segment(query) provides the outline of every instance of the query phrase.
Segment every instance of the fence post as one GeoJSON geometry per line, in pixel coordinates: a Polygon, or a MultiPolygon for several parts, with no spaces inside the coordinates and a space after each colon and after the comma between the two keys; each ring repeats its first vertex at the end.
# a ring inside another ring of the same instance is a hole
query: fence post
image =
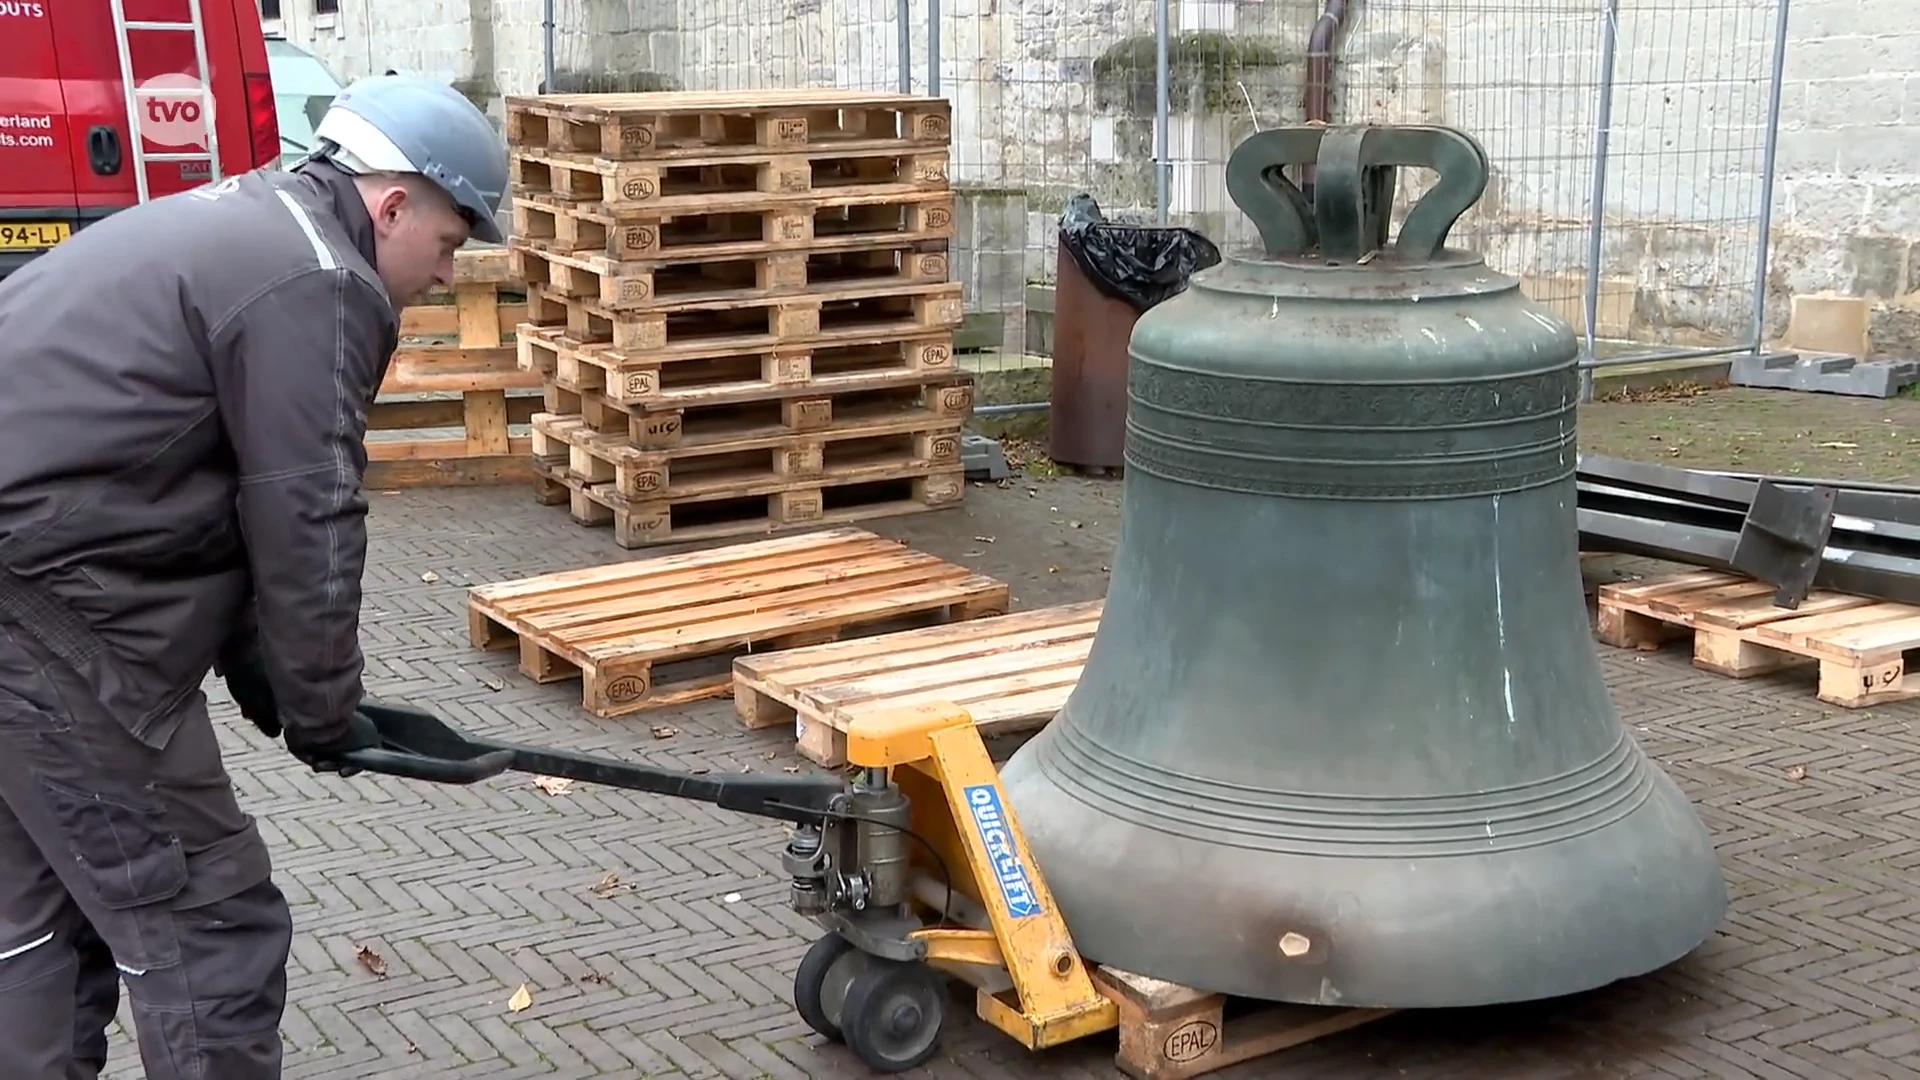
{"type": "Polygon", "coordinates": [[[1156,223],[1164,226],[1169,220],[1171,164],[1169,160],[1169,10],[1171,0],[1155,0],[1156,73],[1155,135],[1156,223]]]}
{"type": "Polygon", "coordinates": [[[898,91],[902,94],[909,94],[912,90],[911,59],[911,0],[896,0],[896,15],[899,56],[898,65],[898,91]]]}
{"type": "Polygon", "coordinates": [[[1596,351],[1598,303],[1604,224],[1607,169],[1618,30],[1619,0],[1605,0],[1603,13],[1601,70],[1597,104],[1586,275],[1583,291],[1585,360],[1579,376],[1580,401],[1584,403],[1593,400],[1596,351]]]}
{"type": "Polygon", "coordinates": [[[542,87],[544,91],[550,93],[554,92],[556,58],[555,39],[556,29],[555,0],[545,0],[543,7],[543,78],[542,87]]]}
{"type": "Polygon", "coordinates": [[[1760,202],[1757,226],[1753,307],[1753,354],[1758,355],[1764,346],[1770,248],[1770,235],[1783,78],[1789,26],[1789,0],[1777,0],[1766,129],[1764,139],[1760,202]]]}
{"type": "Polygon", "coordinates": [[[927,0],[928,4],[927,28],[928,32],[928,72],[927,77],[928,95],[937,98],[941,96],[941,48],[942,44],[941,11],[941,0],[927,0]]]}

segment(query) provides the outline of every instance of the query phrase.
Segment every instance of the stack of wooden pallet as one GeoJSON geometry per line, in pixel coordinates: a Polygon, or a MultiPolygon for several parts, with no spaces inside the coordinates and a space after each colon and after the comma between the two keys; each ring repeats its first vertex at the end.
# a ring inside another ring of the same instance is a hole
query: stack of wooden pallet
{"type": "Polygon", "coordinates": [[[528,285],[529,322],[518,329],[518,365],[544,380],[547,412],[534,418],[533,463],[542,502],[566,502],[582,524],[612,524],[621,546],[635,547],[878,517],[958,503],[963,494],[959,428],[973,406],[972,378],[956,369],[952,339],[962,317],[961,286],[949,277],[956,199],[947,179],[950,109],[943,100],[913,96],[813,91],[550,95],[507,99],[514,214],[513,269],[528,285]]]}
{"type": "Polygon", "coordinates": [[[509,272],[509,252],[499,248],[477,248],[457,252],[451,289],[437,289],[399,314],[401,339],[368,417],[369,488],[527,481],[532,442],[525,436],[510,437],[509,425],[527,425],[542,404],[539,378],[518,368],[516,347],[508,335],[526,318],[526,307],[509,272]]]}

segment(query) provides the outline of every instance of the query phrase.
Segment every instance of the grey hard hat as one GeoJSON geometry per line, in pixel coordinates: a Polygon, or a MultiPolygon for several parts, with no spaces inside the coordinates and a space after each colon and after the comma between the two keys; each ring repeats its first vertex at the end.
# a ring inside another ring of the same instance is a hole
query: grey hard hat
{"type": "Polygon", "coordinates": [[[484,113],[464,96],[445,83],[408,75],[384,75],[359,80],[337,94],[316,129],[316,156],[332,160],[352,172],[412,172],[428,178],[445,190],[470,226],[474,237],[491,244],[504,241],[496,216],[509,178],[505,148],[484,113]]]}

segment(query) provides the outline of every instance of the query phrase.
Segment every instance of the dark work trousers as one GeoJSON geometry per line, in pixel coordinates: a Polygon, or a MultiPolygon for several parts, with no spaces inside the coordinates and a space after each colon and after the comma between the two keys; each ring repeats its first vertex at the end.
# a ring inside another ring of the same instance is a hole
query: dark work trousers
{"type": "Polygon", "coordinates": [[[106,1030],[117,1012],[120,981],[127,986],[147,1080],[277,1080],[281,1075],[281,1023],[292,925],[286,900],[272,882],[269,855],[251,817],[241,811],[224,768],[204,696],[197,688],[137,739],[68,663],[10,622],[0,622],[0,1079],[75,1080],[98,1077],[108,1053],[106,1030]]]}

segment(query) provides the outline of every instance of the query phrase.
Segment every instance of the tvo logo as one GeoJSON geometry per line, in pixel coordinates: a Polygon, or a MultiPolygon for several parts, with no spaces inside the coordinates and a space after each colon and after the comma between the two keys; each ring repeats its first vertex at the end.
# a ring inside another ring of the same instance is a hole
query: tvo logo
{"type": "Polygon", "coordinates": [[[163,147],[205,149],[208,140],[203,85],[195,76],[179,73],[169,73],[151,78],[137,85],[134,94],[139,132],[146,141],[163,147]]]}

